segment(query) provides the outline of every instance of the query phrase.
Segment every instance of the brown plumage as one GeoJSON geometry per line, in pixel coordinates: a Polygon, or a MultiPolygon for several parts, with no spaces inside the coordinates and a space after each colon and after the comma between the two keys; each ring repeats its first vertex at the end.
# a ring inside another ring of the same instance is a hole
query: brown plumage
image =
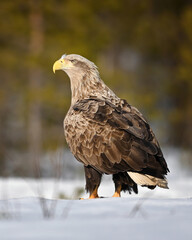
{"type": "Polygon", "coordinates": [[[119,196],[122,190],[131,192],[132,190],[137,193],[137,184],[153,189],[157,186],[167,188],[167,182],[165,176],[169,170],[158,143],[153,132],[148,123],[141,113],[125,101],[117,97],[104,83],[100,78],[97,68],[92,62],[79,55],[72,54],[63,56],[53,65],[53,70],[64,70],[69,76],[71,83],[72,98],[70,108],[64,120],[64,131],[67,142],[73,154],[77,160],[83,163],[85,167],[86,185],[87,192],[90,192],[90,198],[98,197],[97,190],[101,181],[102,174],[113,174],[113,180],[115,184],[115,192],[114,196],[119,196]]]}

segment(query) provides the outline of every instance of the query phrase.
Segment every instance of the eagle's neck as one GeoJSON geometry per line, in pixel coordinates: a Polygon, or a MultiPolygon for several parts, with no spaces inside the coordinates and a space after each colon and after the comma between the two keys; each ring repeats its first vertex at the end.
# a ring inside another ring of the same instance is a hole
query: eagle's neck
{"type": "Polygon", "coordinates": [[[78,101],[84,99],[89,98],[92,96],[102,99],[106,99],[110,101],[116,101],[116,102],[120,100],[114,93],[114,92],[107,87],[104,82],[100,79],[99,74],[97,71],[91,71],[93,72],[88,72],[80,74],[80,73],[75,74],[75,73],[69,75],[71,84],[71,90],[72,94],[71,105],[72,106],[78,101]]]}

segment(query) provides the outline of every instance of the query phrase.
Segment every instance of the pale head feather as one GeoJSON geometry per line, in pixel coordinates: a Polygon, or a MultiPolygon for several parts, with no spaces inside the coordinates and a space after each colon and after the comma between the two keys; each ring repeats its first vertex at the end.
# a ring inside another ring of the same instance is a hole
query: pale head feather
{"type": "Polygon", "coordinates": [[[97,67],[94,63],[82,56],[77,54],[68,54],[70,55],[65,54],[63,55],[62,55],[61,59],[66,59],[71,61],[75,61],[76,60],[77,62],[81,62],[87,65],[88,68],[97,70],[97,67]]]}
{"type": "Polygon", "coordinates": [[[71,103],[72,105],[78,100],[86,98],[90,96],[96,96],[100,98],[104,97],[107,98],[118,98],[104,83],[100,78],[99,73],[97,67],[94,63],[82,56],[75,54],[71,54],[67,55],[65,54],[63,55],[62,55],[61,59],[68,60],[72,62],[72,66],[71,67],[67,69],[62,69],[66,72],[70,79],[71,85],[72,97],[72,101],[71,103]]]}

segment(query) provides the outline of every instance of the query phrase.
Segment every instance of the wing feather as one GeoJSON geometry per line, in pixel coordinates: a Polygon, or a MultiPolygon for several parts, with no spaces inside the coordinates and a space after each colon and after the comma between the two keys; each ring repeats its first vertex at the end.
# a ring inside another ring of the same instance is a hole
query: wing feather
{"type": "Polygon", "coordinates": [[[153,173],[153,175],[160,177],[167,173],[168,169],[157,141],[149,125],[143,116],[137,109],[130,106],[125,100],[121,100],[120,104],[116,106],[106,100],[89,98],[82,100],[76,103],[71,110],[71,114],[76,116],[78,119],[78,127],[81,133],[77,141],[73,143],[68,140],[72,152],[75,153],[78,160],[82,161],[85,165],[89,165],[97,169],[98,171],[108,173],[116,173],[120,171],[138,171],[140,172],[144,171],[148,174],[153,173]],[[84,125],[80,126],[81,118],[84,125]],[[78,151],[72,150],[77,147],[78,151]]]}

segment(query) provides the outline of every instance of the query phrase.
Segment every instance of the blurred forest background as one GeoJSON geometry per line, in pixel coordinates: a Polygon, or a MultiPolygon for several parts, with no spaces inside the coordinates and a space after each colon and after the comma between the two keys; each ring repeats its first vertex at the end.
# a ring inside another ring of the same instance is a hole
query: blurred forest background
{"type": "Polygon", "coordinates": [[[32,163],[34,159],[45,159],[66,146],[63,134],[63,120],[70,104],[70,91],[69,80],[66,74],[60,71],[54,75],[52,71],[53,63],[65,53],[74,53],[82,55],[98,65],[101,76],[105,83],[114,90],[116,94],[125,99],[131,104],[136,106],[149,120],[162,146],[183,150],[186,154],[183,161],[187,166],[192,164],[190,156],[192,145],[192,100],[192,1],[182,0],[107,0],[103,1],[87,0],[66,0],[62,1],[56,0],[8,0],[0,2],[0,48],[1,54],[0,65],[0,176],[32,176],[32,163]]]}

